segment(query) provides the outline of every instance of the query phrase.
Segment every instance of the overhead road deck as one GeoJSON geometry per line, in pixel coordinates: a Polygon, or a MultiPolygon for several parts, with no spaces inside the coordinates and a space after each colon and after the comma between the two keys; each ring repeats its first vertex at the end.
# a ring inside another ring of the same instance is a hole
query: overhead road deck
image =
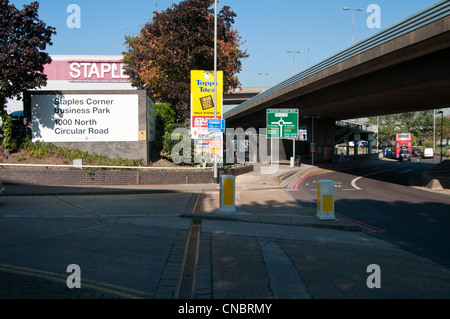
{"type": "Polygon", "coordinates": [[[450,0],[444,0],[413,15],[408,18],[365,39],[244,102],[226,113],[227,127],[265,127],[266,109],[274,107],[300,108],[301,121],[305,116],[333,120],[340,120],[439,108],[450,107],[450,0]]]}
{"type": "Polygon", "coordinates": [[[238,88],[224,94],[224,99],[223,101],[224,105],[237,105],[242,103],[252,98],[262,92],[269,88],[261,87],[246,87],[242,88],[238,88]]]}

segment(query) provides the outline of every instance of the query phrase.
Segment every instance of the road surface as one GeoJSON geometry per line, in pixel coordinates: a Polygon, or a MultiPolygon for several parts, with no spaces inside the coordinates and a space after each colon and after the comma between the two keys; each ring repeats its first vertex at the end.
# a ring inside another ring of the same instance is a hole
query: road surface
{"type": "Polygon", "coordinates": [[[425,170],[436,164],[437,160],[413,158],[411,162],[400,162],[393,160],[381,160],[343,164],[330,170],[320,168],[311,172],[308,177],[293,185],[289,192],[300,204],[306,207],[316,205],[317,199],[317,181],[321,179],[327,179],[335,181],[335,212],[337,217],[351,221],[360,225],[363,230],[379,238],[394,244],[406,250],[432,260],[450,268],[450,253],[448,246],[450,239],[450,197],[446,195],[423,191],[410,187],[410,180],[425,170]]]}

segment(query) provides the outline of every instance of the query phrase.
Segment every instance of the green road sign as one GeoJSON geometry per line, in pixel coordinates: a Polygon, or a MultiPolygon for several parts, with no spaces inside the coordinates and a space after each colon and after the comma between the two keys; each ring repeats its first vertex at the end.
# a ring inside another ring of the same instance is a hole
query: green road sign
{"type": "Polygon", "coordinates": [[[279,138],[294,139],[298,137],[298,109],[267,109],[267,138],[279,138]]]}

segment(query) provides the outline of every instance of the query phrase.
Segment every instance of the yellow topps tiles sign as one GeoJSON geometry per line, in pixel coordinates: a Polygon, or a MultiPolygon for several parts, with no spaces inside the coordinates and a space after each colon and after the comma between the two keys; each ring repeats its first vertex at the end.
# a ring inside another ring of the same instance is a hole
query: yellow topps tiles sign
{"type": "MultiPolygon", "coordinates": [[[[212,93],[214,96],[214,71],[195,70],[191,70],[191,93],[212,93]]],[[[217,84],[218,94],[223,94],[223,71],[217,71],[217,84]]]]}
{"type": "Polygon", "coordinates": [[[194,138],[197,138],[207,134],[207,120],[215,117],[215,107],[218,120],[222,118],[223,85],[223,71],[217,71],[217,103],[214,99],[214,71],[196,70],[191,70],[191,133],[194,138]]]}

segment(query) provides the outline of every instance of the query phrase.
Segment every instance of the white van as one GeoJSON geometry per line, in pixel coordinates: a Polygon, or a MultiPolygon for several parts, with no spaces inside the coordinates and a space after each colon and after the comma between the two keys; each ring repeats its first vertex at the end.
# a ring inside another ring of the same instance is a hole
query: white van
{"type": "Polygon", "coordinates": [[[434,156],[433,148],[425,148],[423,152],[423,158],[433,158],[434,156]]]}

